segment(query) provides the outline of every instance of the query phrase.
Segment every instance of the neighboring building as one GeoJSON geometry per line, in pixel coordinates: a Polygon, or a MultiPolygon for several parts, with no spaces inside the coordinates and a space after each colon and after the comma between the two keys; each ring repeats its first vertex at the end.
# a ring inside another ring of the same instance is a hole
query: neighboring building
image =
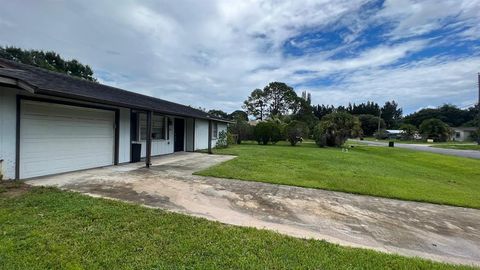
{"type": "Polygon", "coordinates": [[[21,179],[129,162],[136,160],[132,145],[136,142],[141,145],[141,157],[145,158],[146,165],[149,166],[151,156],[163,155],[179,151],[211,150],[216,144],[219,132],[226,130],[228,121],[187,106],[96,83],[35,67],[0,59],[0,174],[5,179],[21,179]]]}
{"type": "Polygon", "coordinates": [[[478,129],[475,127],[454,127],[452,128],[453,132],[452,140],[457,141],[466,141],[471,140],[471,135],[478,129]]]}
{"type": "Polygon", "coordinates": [[[255,120],[250,120],[249,119],[248,124],[252,126],[255,126],[259,123],[263,121],[258,119],[257,119],[255,120]]]}
{"type": "Polygon", "coordinates": [[[386,136],[390,139],[400,139],[402,137],[403,131],[404,130],[385,130],[385,132],[386,136]]]}

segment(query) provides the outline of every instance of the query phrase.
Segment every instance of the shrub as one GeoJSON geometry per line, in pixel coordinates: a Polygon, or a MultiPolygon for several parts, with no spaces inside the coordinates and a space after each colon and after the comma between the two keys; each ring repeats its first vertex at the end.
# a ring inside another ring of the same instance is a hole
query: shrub
{"type": "Polygon", "coordinates": [[[228,146],[228,133],[225,131],[223,130],[219,132],[215,148],[227,148],[228,146]]]}
{"type": "Polygon", "coordinates": [[[262,144],[267,145],[270,140],[271,135],[271,131],[270,124],[266,122],[259,122],[254,128],[254,134],[255,140],[259,143],[257,144],[262,144]]]}
{"type": "Polygon", "coordinates": [[[403,131],[402,135],[402,139],[407,140],[411,140],[415,138],[415,134],[417,133],[417,127],[411,124],[404,124],[399,128],[403,131]]]}
{"type": "Polygon", "coordinates": [[[471,140],[478,142],[476,143],[480,144],[480,129],[475,130],[477,131],[472,132],[471,136],[470,134],[470,139],[473,139],[471,140]]]}
{"type": "Polygon", "coordinates": [[[349,137],[358,137],[361,133],[361,126],[360,122],[357,118],[346,112],[334,112],[323,117],[319,124],[316,127],[314,133],[314,137],[317,144],[321,147],[330,146],[334,146],[338,147],[344,144],[349,137]]]}
{"type": "Polygon", "coordinates": [[[436,141],[443,142],[448,140],[450,136],[451,132],[449,126],[442,121],[438,119],[434,118],[430,119],[428,119],[423,121],[419,128],[420,135],[421,133],[424,140],[425,139],[434,139],[434,141],[436,141]]]}
{"type": "Polygon", "coordinates": [[[270,140],[272,144],[274,144],[281,140],[285,139],[284,138],[283,134],[284,128],[281,122],[277,121],[268,121],[270,122],[266,122],[270,125],[270,140]]]}
{"type": "Polygon", "coordinates": [[[381,130],[374,133],[374,137],[377,139],[381,140],[388,139],[388,135],[385,129],[381,129],[381,130]]]}
{"type": "Polygon", "coordinates": [[[227,145],[230,145],[237,144],[237,138],[236,140],[232,133],[228,132],[227,133],[227,145]]]}
{"type": "Polygon", "coordinates": [[[273,145],[274,144],[283,139],[283,127],[281,123],[277,121],[274,121],[270,120],[272,121],[262,122],[258,123],[254,128],[254,136],[256,141],[260,144],[264,144],[265,145],[269,143],[270,141],[273,145]]]}
{"type": "Polygon", "coordinates": [[[241,118],[236,118],[235,123],[228,125],[228,129],[231,134],[236,134],[237,136],[237,142],[235,142],[239,144],[244,140],[249,140],[253,139],[253,126],[251,126],[248,122],[241,118]]]}
{"type": "Polygon", "coordinates": [[[294,146],[299,142],[303,140],[303,137],[308,135],[308,128],[306,123],[294,120],[287,124],[285,128],[285,132],[287,140],[289,141],[292,146],[294,146]]]}

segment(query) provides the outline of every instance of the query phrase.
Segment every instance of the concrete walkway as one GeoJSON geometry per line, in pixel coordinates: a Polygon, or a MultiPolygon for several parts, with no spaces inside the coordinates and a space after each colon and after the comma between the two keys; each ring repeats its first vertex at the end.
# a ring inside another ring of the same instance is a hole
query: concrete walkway
{"type": "Polygon", "coordinates": [[[320,190],[253,182],[194,176],[194,172],[233,158],[229,156],[211,155],[196,153],[181,153],[154,159],[152,169],[145,169],[141,163],[108,167],[34,179],[26,183],[34,185],[49,185],[97,196],[112,198],[160,208],[234,225],[271,229],[292,236],[322,239],[343,245],[367,248],[410,256],[417,256],[445,262],[480,265],[480,210],[404,201],[320,190]]]}
{"type": "MultiPolygon", "coordinates": [[[[448,155],[464,157],[471,158],[480,159],[480,151],[474,150],[466,150],[452,149],[438,148],[432,147],[427,144],[411,144],[399,143],[395,142],[395,147],[421,151],[436,153],[448,155]]],[[[387,142],[372,141],[352,139],[348,141],[351,141],[361,143],[374,146],[388,146],[387,142]]]]}

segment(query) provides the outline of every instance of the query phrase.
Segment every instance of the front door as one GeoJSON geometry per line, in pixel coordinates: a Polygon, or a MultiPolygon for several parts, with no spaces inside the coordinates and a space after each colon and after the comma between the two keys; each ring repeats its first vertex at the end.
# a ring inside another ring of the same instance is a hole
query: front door
{"type": "Polygon", "coordinates": [[[184,119],[175,118],[174,123],[174,151],[176,152],[180,151],[184,151],[184,119]]]}

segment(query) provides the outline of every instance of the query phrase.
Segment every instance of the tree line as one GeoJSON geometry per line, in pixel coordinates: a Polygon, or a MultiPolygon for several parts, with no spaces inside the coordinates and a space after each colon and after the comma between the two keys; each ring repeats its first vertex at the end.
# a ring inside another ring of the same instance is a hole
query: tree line
{"type": "Polygon", "coordinates": [[[234,120],[235,124],[231,125],[231,132],[238,135],[238,140],[253,139],[265,144],[269,142],[274,143],[281,139],[286,139],[294,145],[298,140],[307,137],[316,140],[319,145],[337,145],[344,142],[348,136],[377,136],[382,137],[386,129],[402,129],[406,139],[411,139],[418,133],[437,140],[446,140],[451,132],[449,127],[464,126],[478,126],[478,106],[465,109],[461,109],[453,105],[446,104],[436,108],[423,109],[403,117],[403,109],[394,100],[385,102],[382,106],[372,101],[337,106],[321,104],[311,105],[311,95],[304,90],[301,96],[297,95],[293,88],[282,82],[272,82],[263,88],[253,90],[244,102],[242,107],[245,111],[238,110],[231,114],[216,110],[208,111],[217,116],[234,120]],[[247,122],[249,117],[259,122],[255,127],[251,127],[247,122]]]}
{"type": "Polygon", "coordinates": [[[52,71],[63,73],[90,81],[96,82],[97,80],[94,76],[93,71],[89,65],[84,65],[77,60],[74,59],[68,60],[63,59],[59,54],[52,51],[32,50],[26,50],[16,47],[10,47],[8,46],[4,47],[0,46],[0,58],[3,58],[25,64],[40,67],[52,71]]]}

